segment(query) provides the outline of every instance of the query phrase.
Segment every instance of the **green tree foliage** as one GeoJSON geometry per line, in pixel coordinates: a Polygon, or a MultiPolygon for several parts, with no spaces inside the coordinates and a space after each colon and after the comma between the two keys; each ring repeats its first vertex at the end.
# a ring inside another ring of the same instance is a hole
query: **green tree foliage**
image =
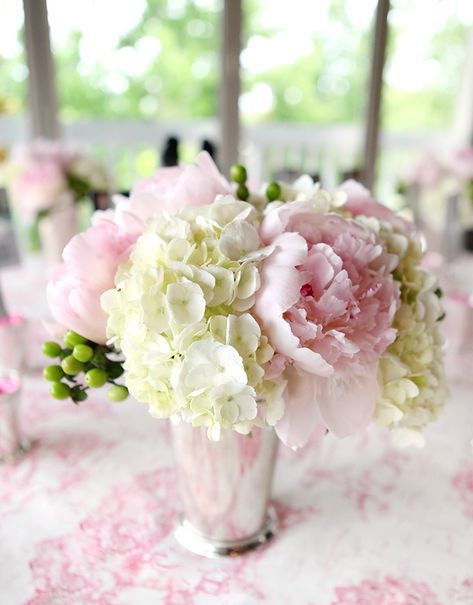
{"type": "Polygon", "coordinates": [[[80,72],[81,60],[80,54],[81,32],[76,32],[70,38],[65,48],[58,49],[56,56],[61,108],[64,118],[71,119],[84,116],[127,118],[143,118],[163,120],[214,116],[217,110],[218,42],[218,12],[198,6],[193,2],[187,1],[181,11],[169,10],[173,3],[162,0],[148,0],[146,9],[139,24],[128,32],[124,32],[116,51],[133,53],[143,39],[158,41],[156,56],[149,62],[144,73],[127,73],[126,68],[112,75],[99,57],[93,69],[86,73],[80,72]],[[118,91],[116,81],[118,76],[118,91]]]}
{"type": "MultiPolygon", "coordinates": [[[[163,121],[212,117],[217,114],[218,104],[221,0],[148,0],[140,21],[121,36],[114,51],[118,58],[112,71],[104,57],[98,56],[95,63],[85,65],[81,53],[84,32],[74,31],[65,44],[55,49],[61,116],[67,121],[86,117],[144,119],[163,121]],[[129,69],[129,62],[121,59],[135,56],[138,68],[129,69]],[[148,44],[148,53],[141,52],[148,44]]],[[[323,34],[313,33],[308,52],[288,64],[282,62],[263,71],[243,70],[243,91],[250,98],[249,109],[246,104],[244,119],[248,121],[289,121],[322,124],[360,122],[363,117],[371,51],[370,28],[354,24],[348,13],[346,0],[330,0],[327,30],[323,34]],[[264,111],[251,111],[251,94],[259,84],[269,91],[272,101],[264,111]]],[[[383,123],[389,130],[445,128],[449,125],[464,59],[466,26],[452,8],[451,16],[440,30],[433,32],[427,60],[437,63],[442,76],[417,91],[401,89],[387,81],[384,91],[383,123]]],[[[0,112],[20,113],[25,109],[25,76],[24,58],[22,52],[17,58],[0,61],[0,112]]],[[[278,34],[277,29],[269,27],[262,16],[267,5],[258,0],[245,0],[244,46],[258,37],[265,42],[278,34]]],[[[395,24],[391,24],[387,64],[388,69],[402,43],[402,30],[395,24]]],[[[405,11],[411,10],[408,3],[398,0],[392,4],[405,11]]],[[[448,0],[453,6],[459,0],[448,0]]]]}

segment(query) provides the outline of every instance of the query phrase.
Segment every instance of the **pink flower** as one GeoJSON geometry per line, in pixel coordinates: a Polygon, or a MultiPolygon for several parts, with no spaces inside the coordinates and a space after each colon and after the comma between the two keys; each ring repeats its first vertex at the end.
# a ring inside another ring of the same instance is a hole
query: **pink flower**
{"type": "Polygon", "coordinates": [[[76,145],[55,140],[49,140],[40,138],[26,144],[22,144],[16,145],[12,151],[12,161],[20,165],[30,163],[50,162],[54,163],[64,171],[69,167],[71,163],[81,155],[80,149],[76,145]]]}
{"type": "Polygon", "coordinates": [[[45,161],[35,162],[30,161],[26,164],[22,166],[22,170],[17,176],[12,183],[12,196],[27,217],[32,218],[39,212],[47,209],[52,206],[66,189],[66,184],[62,170],[55,162],[49,160],[45,161]]]}
{"type": "Polygon", "coordinates": [[[133,210],[136,214],[145,220],[158,211],[164,209],[171,213],[188,206],[198,206],[212,203],[217,195],[231,193],[231,186],[221,174],[210,156],[207,152],[201,152],[197,157],[195,164],[191,164],[159,169],[153,177],[139,181],[135,186],[132,192],[131,199],[133,210]]]}
{"type": "Polygon", "coordinates": [[[353,180],[348,180],[342,184],[339,190],[347,194],[347,200],[342,209],[348,211],[355,217],[359,215],[370,216],[391,223],[394,227],[403,231],[412,232],[414,228],[413,224],[397,215],[391,210],[384,205],[376,201],[368,190],[359,183],[353,180]]]}
{"type": "Polygon", "coordinates": [[[70,329],[97,343],[103,343],[107,340],[105,333],[107,318],[100,305],[100,298],[103,292],[113,287],[115,274],[120,263],[126,261],[139,233],[127,230],[108,220],[101,220],[84,233],[74,236],[63,252],[63,263],[54,269],[47,287],[47,296],[50,309],[55,320],[70,329]]]}
{"type": "Polygon", "coordinates": [[[281,439],[293,448],[303,445],[315,427],[327,428],[338,436],[346,436],[364,428],[373,417],[377,388],[377,364],[379,357],[394,340],[396,331],[391,327],[400,296],[390,273],[397,264],[397,257],[388,254],[372,233],[357,223],[334,214],[319,214],[311,203],[302,201],[289,203],[270,212],[262,222],[261,235],[264,243],[275,245],[275,250],[261,265],[261,287],[257,294],[255,312],[276,353],[268,372],[273,377],[283,369],[288,380],[285,415],[276,428],[281,439]]]}
{"type": "Polygon", "coordinates": [[[79,150],[75,146],[58,141],[51,141],[44,139],[39,139],[26,144],[20,144],[14,147],[11,157],[12,161],[12,171],[13,175],[11,187],[13,199],[21,208],[24,215],[31,219],[39,212],[48,209],[59,202],[63,193],[67,191],[66,174],[72,162],[80,156],[79,150]]]}

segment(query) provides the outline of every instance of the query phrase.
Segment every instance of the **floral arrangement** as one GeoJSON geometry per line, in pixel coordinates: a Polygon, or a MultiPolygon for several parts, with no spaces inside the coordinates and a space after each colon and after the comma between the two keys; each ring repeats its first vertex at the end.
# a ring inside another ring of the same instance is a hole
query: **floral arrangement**
{"type": "Polygon", "coordinates": [[[128,394],[147,405],[152,416],[179,420],[207,428],[209,439],[218,440],[226,428],[250,435],[252,427],[273,426],[284,444],[300,448],[315,431],[330,431],[341,438],[364,429],[373,419],[390,428],[398,442],[422,444],[422,429],[438,415],[445,399],[440,321],[443,317],[440,291],[433,276],[423,270],[421,245],[410,224],[373,199],[367,190],[351,180],[330,195],[308,177],[302,177],[293,184],[272,183],[259,192],[249,192],[245,167],[238,165],[231,170],[233,184],[226,181],[207,154],[199,154],[196,164],[159,170],[154,177],[137,184],[129,199],[119,198],[114,209],[96,213],[89,231],[75,236],[63,251],[63,263],[54,270],[47,292],[53,318],[67,329],[63,345],[47,341],[43,352],[60,360],[44,370],[54,396],[79,402],[87,397],[87,389],[110,384],[110,399],[123,400],[128,394]]]}
{"type": "Polygon", "coordinates": [[[458,196],[460,202],[459,207],[459,219],[465,225],[471,225],[473,204],[473,148],[469,147],[454,150],[442,155],[428,154],[418,160],[408,172],[399,187],[401,193],[410,192],[418,207],[421,222],[438,230],[444,227],[446,201],[449,196],[458,196]]]}
{"type": "Polygon", "coordinates": [[[40,139],[26,144],[21,144],[14,147],[4,170],[4,177],[9,185],[12,198],[24,217],[32,219],[46,215],[61,204],[67,203],[72,195],[73,201],[80,201],[91,191],[109,191],[111,187],[110,176],[101,164],[81,151],[78,147],[63,142],[40,139]]]}
{"type": "Polygon", "coordinates": [[[406,183],[428,189],[438,187],[444,180],[449,180],[451,184],[455,183],[460,186],[469,185],[473,179],[473,148],[467,147],[454,150],[442,157],[433,154],[429,154],[419,159],[406,176],[406,183]]]}

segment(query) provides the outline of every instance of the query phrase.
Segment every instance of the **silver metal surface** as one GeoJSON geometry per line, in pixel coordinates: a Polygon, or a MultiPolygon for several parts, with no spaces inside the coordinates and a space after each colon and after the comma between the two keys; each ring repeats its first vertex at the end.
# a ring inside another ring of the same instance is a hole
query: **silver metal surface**
{"type": "Polygon", "coordinates": [[[5,372],[8,373],[13,371],[20,374],[24,369],[26,354],[27,323],[26,320],[7,316],[0,319],[0,378],[5,372]]]}
{"type": "Polygon", "coordinates": [[[203,536],[180,514],[178,518],[178,523],[175,530],[174,535],[177,541],[186,549],[196,554],[212,558],[229,556],[233,557],[241,555],[261,547],[273,538],[277,532],[277,517],[274,508],[269,507],[267,515],[263,525],[257,533],[240,540],[223,541],[203,536]]]}
{"type": "Polygon", "coordinates": [[[171,426],[181,501],[179,520],[175,535],[180,544],[193,552],[207,556],[237,555],[253,549],[267,542],[276,533],[276,520],[274,511],[268,510],[268,506],[278,442],[274,430],[254,429],[250,437],[230,431],[223,432],[221,442],[209,441],[206,428],[195,428],[186,423],[171,426]]]}

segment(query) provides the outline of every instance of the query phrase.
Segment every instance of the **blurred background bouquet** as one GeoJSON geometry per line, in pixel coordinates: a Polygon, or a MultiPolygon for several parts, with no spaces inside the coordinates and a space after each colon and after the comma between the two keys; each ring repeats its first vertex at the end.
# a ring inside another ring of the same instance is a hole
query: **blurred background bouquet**
{"type": "Polygon", "coordinates": [[[15,217],[23,224],[32,228],[33,238],[37,228],[39,233],[42,247],[49,263],[57,262],[65,244],[80,228],[80,224],[86,222],[91,215],[92,195],[107,194],[112,190],[112,181],[109,173],[102,164],[73,144],[43,139],[39,139],[14,146],[8,159],[3,162],[1,176],[9,192],[15,217]],[[82,208],[83,220],[80,215],[79,203],[84,203],[82,208]]]}

